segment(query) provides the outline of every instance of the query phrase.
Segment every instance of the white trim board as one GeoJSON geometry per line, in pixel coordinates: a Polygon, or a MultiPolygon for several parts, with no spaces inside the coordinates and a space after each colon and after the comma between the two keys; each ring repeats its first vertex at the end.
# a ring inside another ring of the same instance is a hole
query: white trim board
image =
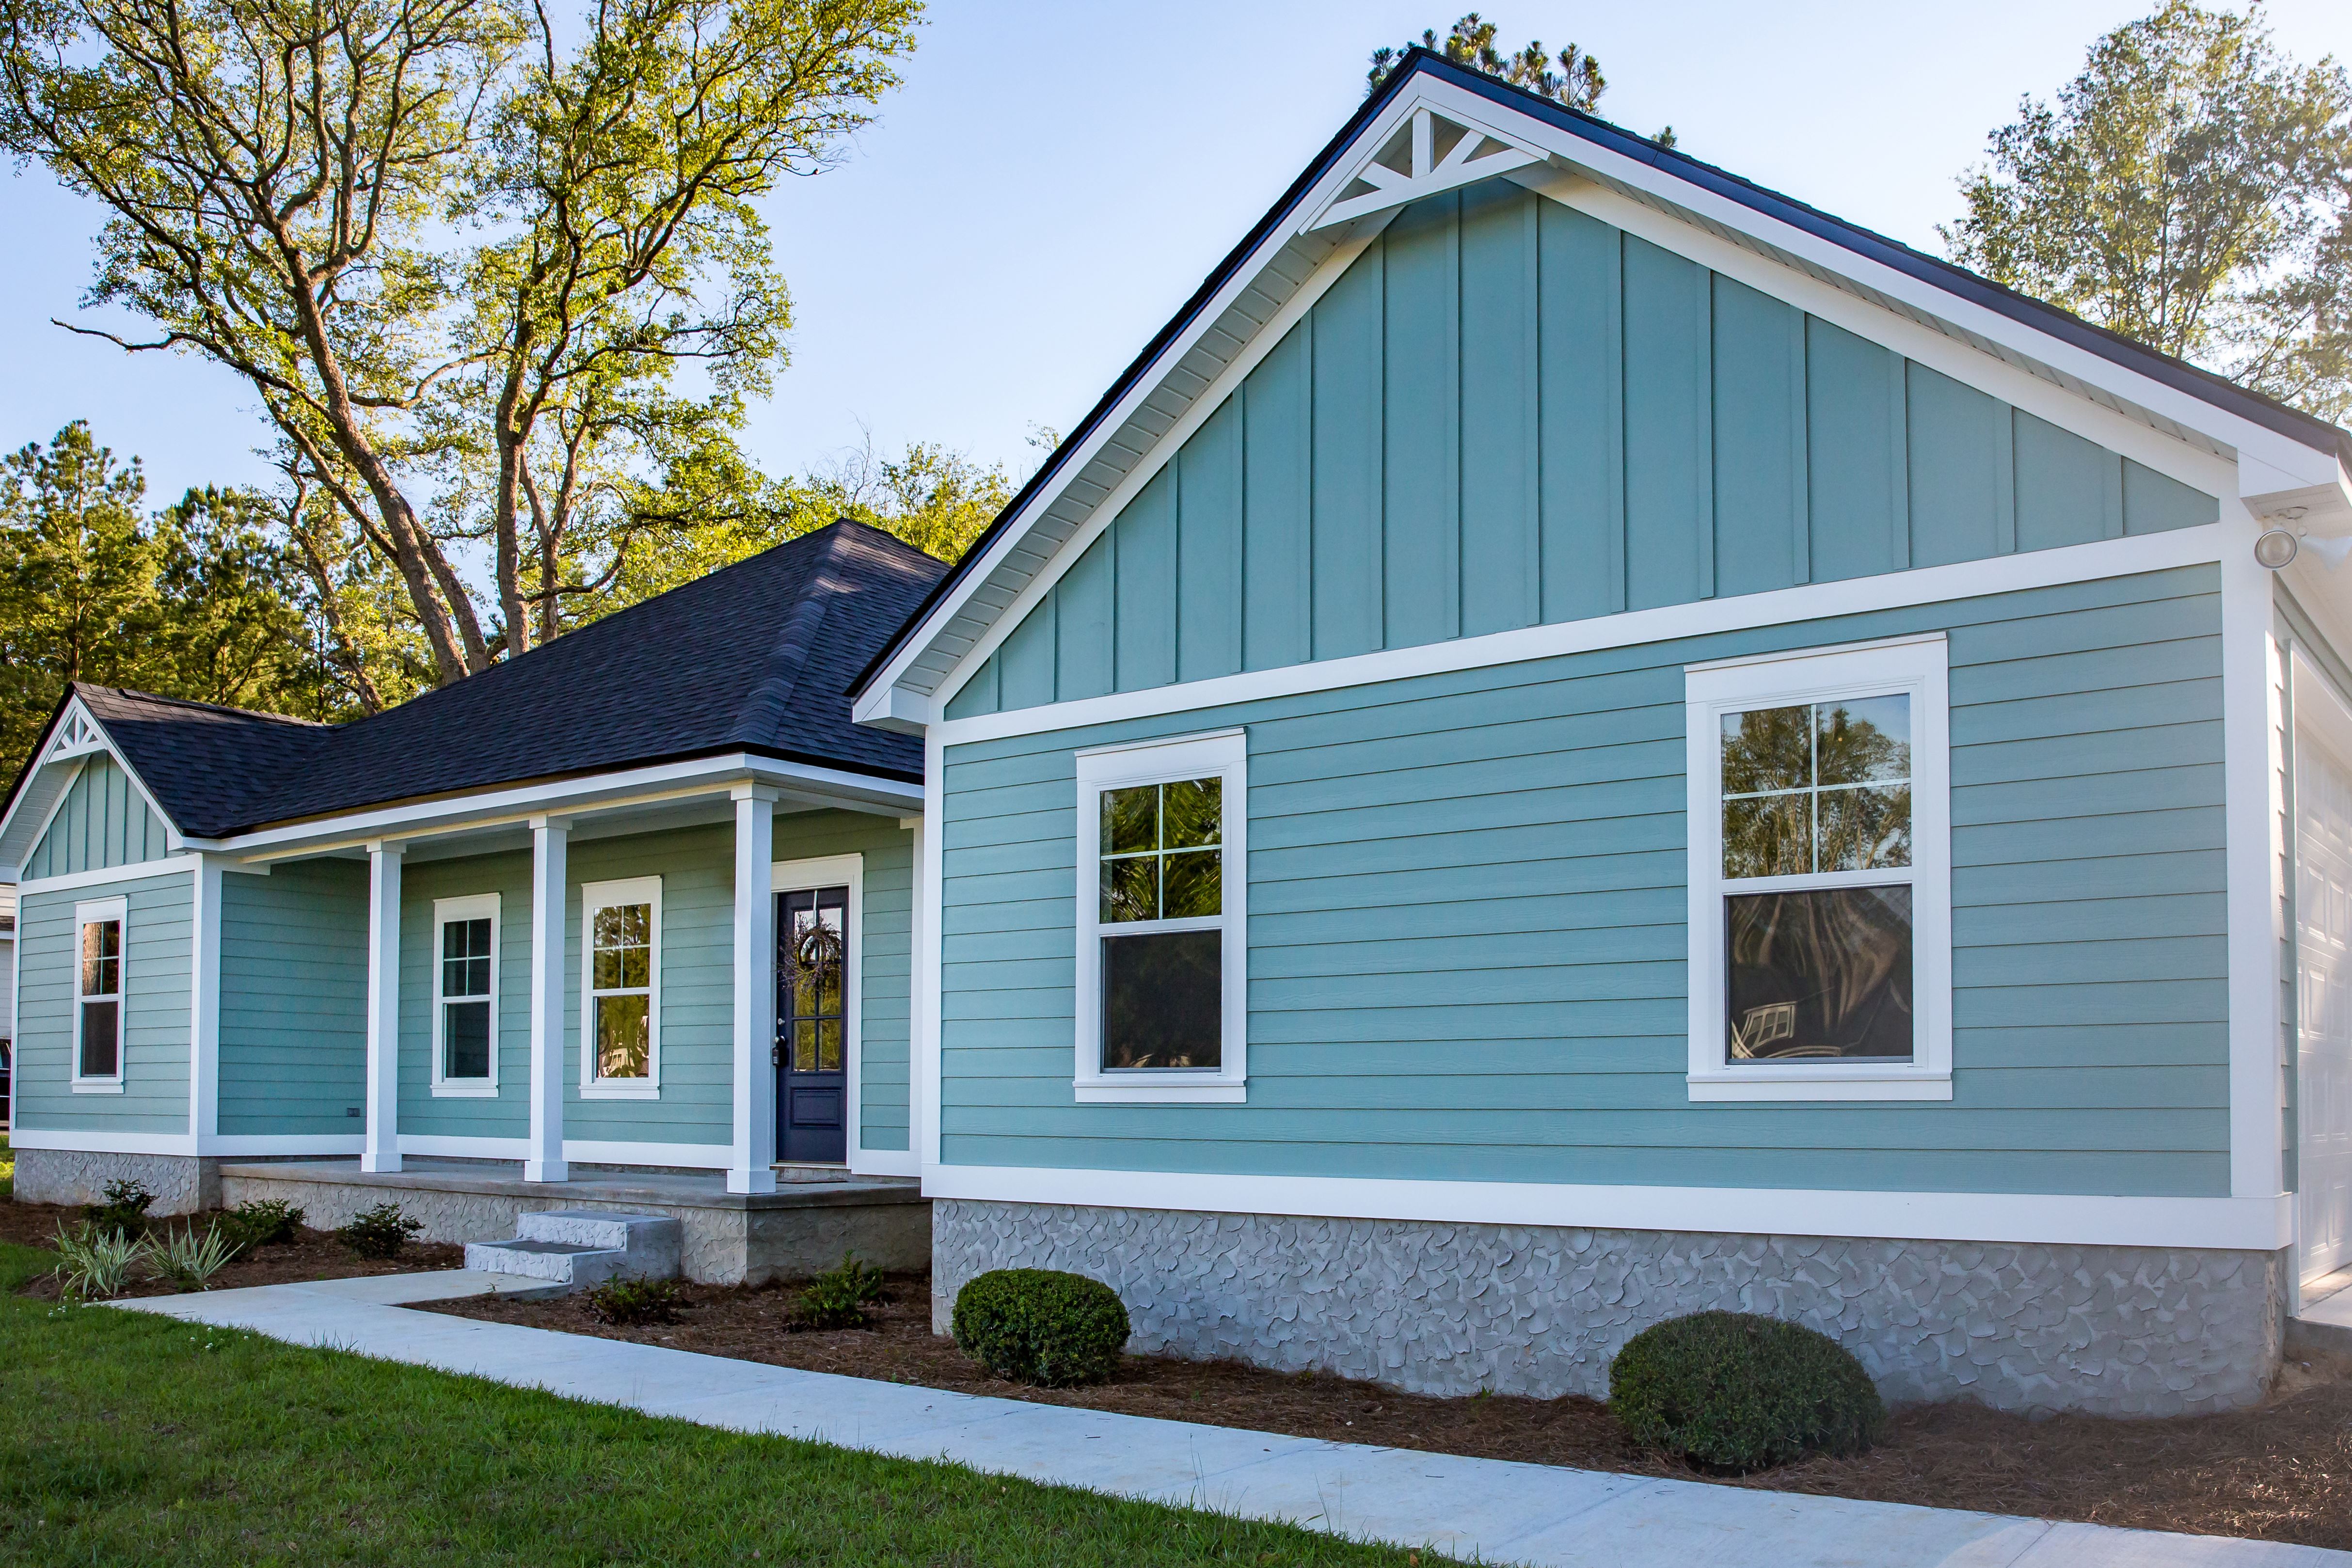
{"type": "Polygon", "coordinates": [[[20,901],[26,896],[190,874],[202,864],[203,855],[195,853],[178,853],[161,859],[20,882],[17,885],[20,901]]]}
{"type": "MultiPolygon", "coordinates": [[[[844,979],[845,993],[844,1109],[845,1164],[855,1167],[862,1155],[864,978],[868,934],[866,930],[863,851],[834,855],[771,862],[770,896],[840,885],[847,888],[845,920],[848,941],[848,961],[844,979]]],[[[764,967],[767,985],[777,987],[773,955],[764,967]]],[[[780,923],[773,932],[780,953],[784,934],[780,923]]],[[[781,1095],[773,1107],[780,1123],[785,1111],[781,1095]]],[[[776,1158],[782,1159],[779,1140],[776,1158]]]]}
{"type": "MultiPolygon", "coordinates": [[[[726,1170],[732,1159],[730,1144],[648,1143],[566,1138],[562,1146],[565,1164],[666,1166],[692,1169],[726,1170]]],[[[397,1142],[403,1156],[481,1159],[521,1163],[528,1155],[530,1138],[442,1134],[401,1134],[397,1142]]],[[[560,1182],[544,1184],[553,1192],[566,1184],[560,1182]]]]}
{"type": "Polygon", "coordinates": [[[2293,1207],[2290,1198],[2188,1197],[1553,1185],[931,1165],[923,1171],[924,1197],[1065,1206],[1496,1225],[2019,1243],[2273,1250],[2290,1243],[2293,1207]]]}
{"type": "Polygon", "coordinates": [[[1621,647],[1768,627],[2213,563],[2231,551],[2232,524],[2226,522],[2026,553],[1596,617],[940,722],[928,732],[946,745],[960,745],[1621,647]]]}

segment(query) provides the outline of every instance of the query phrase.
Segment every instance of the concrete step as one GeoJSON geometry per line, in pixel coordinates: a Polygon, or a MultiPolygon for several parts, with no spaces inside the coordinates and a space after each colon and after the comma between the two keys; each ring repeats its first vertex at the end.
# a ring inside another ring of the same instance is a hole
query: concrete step
{"type": "Polygon", "coordinates": [[[576,1291],[620,1278],[676,1278],[681,1270],[682,1227],[668,1217],[582,1210],[527,1211],[517,1218],[518,1237],[507,1241],[467,1244],[466,1268],[522,1277],[576,1291]]]}

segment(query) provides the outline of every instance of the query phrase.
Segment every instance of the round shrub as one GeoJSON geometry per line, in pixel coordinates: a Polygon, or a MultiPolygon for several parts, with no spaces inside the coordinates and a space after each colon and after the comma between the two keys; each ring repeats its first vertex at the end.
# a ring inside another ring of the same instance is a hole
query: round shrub
{"type": "Polygon", "coordinates": [[[1048,1270],[1015,1269],[984,1272],[964,1285],[956,1297],[951,1323],[954,1340],[963,1353],[998,1376],[1049,1388],[1100,1381],[1115,1371],[1132,1327],[1119,1297],[1106,1285],[1080,1275],[1048,1270]]]}
{"type": "Polygon", "coordinates": [[[1620,1351],[1610,1370],[1609,1408],[1629,1437],[1708,1467],[1733,1471],[1762,1470],[1817,1450],[1841,1456],[1870,1448],[1883,1428],[1885,1409],[1867,1374],[1853,1355],[1828,1337],[1806,1327],[1755,1314],[1706,1311],[1654,1325],[1636,1335],[1620,1351]]]}

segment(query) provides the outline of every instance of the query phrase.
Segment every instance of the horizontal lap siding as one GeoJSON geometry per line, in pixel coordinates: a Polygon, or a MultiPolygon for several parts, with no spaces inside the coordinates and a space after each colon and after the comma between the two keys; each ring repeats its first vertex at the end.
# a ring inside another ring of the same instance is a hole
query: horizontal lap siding
{"type": "MultiPolygon", "coordinates": [[[[530,1074],[531,854],[522,852],[406,863],[402,876],[399,1131],[421,1135],[519,1138],[528,1135],[530,1074]],[[435,1095],[432,1091],[433,1015],[438,936],[433,918],[436,900],[499,894],[497,988],[497,1096],[435,1095]]],[[[357,945],[364,982],[366,934],[363,917],[357,945]]]]}
{"type": "Polygon", "coordinates": [[[218,1130],[225,1135],[347,1135],[360,1131],[365,1092],[368,869],[362,862],[324,861],[280,865],[265,877],[226,873],[221,882],[218,1130]]]}
{"type": "Polygon", "coordinates": [[[185,873],[124,880],[57,892],[26,894],[18,907],[19,991],[13,1109],[16,1126],[26,1129],[184,1134],[189,1130],[190,1007],[192,879],[185,873]],[[127,929],[123,972],[124,1092],[76,1094],[70,1091],[79,955],[75,904],[119,895],[125,899],[127,929]]]}
{"type": "Polygon", "coordinates": [[[863,856],[865,921],[863,934],[860,1063],[860,1146],[871,1151],[904,1151],[909,1147],[908,989],[910,967],[913,873],[912,834],[888,818],[844,810],[778,816],[775,826],[775,858],[780,862],[855,853],[863,856]]]}
{"type": "Polygon", "coordinates": [[[109,756],[98,753],[86,759],[23,870],[28,879],[109,869],[164,858],[169,852],[164,826],[133,786],[127,772],[109,756]]]}
{"type": "Polygon", "coordinates": [[[2218,617],[2210,569],[2189,570],[1476,670],[950,749],[946,757],[942,1005],[944,1155],[952,1163],[1557,1182],[2170,1194],[2227,1193],[2227,1095],[2218,617]],[[1682,669],[1689,662],[1938,629],[1951,636],[1956,1098],[1948,1104],[1692,1105],[1687,1099],[1682,669]],[[1076,747],[1238,725],[1250,733],[1250,1085],[1245,1106],[1080,1106],[1071,1103],[1076,747]]]}
{"type": "Polygon", "coordinates": [[[1141,489],[947,706],[951,718],[1614,612],[1973,559],[2213,522],[2215,499],[1755,289],[1505,181],[1416,203],[1399,215],[1141,489]]]}

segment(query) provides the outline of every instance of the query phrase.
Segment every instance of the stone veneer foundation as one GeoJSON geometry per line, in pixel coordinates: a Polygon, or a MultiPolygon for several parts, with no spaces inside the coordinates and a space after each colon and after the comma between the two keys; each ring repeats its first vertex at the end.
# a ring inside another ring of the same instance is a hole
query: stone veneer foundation
{"type": "Polygon", "coordinates": [[[2163,1416],[2239,1407],[2261,1397],[2280,1363],[2285,1295],[2285,1253],[1762,1236],[1306,1218],[938,1199],[932,1212],[934,1327],[944,1333],[955,1291],[986,1269],[1036,1266],[1088,1274],[1118,1290],[1134,1322],[1133,1350],[1199,1359],[1234,1358],[1286,1372],[1313,1369],[1430,1395],[1606,1396],[1608,1365],[1628,1337],[1656,1322],[1708,1308],[1762,1312],[1820,1329],[1853,1351],[1891,1402],[1971,1398],[1998,1408],[2163,1416]]]}
{"type": "Polygon", "coordinates": [[[148,1212],[156,1216],[183,1215],[219,1206],[218,1158],[58,1150],[16,1149],[14,1192],[18,1201],[78,1206],[100,1202],[106,1185],[116,1180],[138,1181],[156,1196],[148,1212]]]}

